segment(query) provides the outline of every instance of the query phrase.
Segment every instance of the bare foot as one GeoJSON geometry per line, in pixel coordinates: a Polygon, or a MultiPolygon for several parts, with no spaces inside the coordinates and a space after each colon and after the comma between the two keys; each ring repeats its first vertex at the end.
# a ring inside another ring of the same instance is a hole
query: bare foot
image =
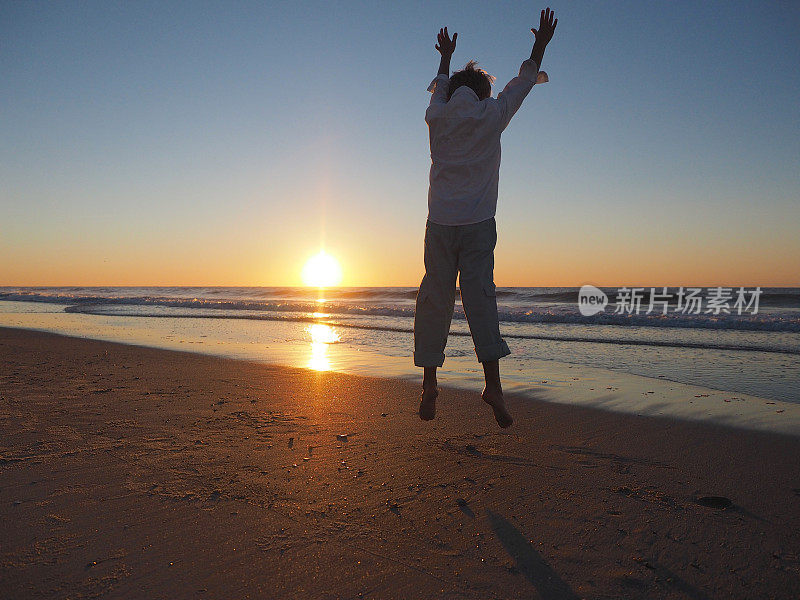
{"type": "Polygon", "coordinates": [[[438,396],[438,388],[435,386],[423,386],[423,390],[419,410],[419,415],[422,420],[429,421],[435,417],[436,409],[436,405],[435,403],[438,396]]]}
{"type": "Polygon", "coordinates": [[[502,389],[495,387],[486,386],[482,394],[482,399],[492,407],[496,421],[501,428],[509,428],[513,423],[513,419],[506,409],[502,389]]]}

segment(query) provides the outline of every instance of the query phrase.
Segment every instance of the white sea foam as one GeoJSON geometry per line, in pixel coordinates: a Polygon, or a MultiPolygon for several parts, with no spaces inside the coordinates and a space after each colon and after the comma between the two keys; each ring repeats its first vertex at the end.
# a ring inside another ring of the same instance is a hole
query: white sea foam
{"type": "MultiPolygon", "coordinates": [[[[69,304],[72,311],[83,312],[109,311],[108,306],[128,306],[124,312],[117,308],[115,314],[128,314],[132,316],[159,316],[146,307],[186,308],[185,316],[197,316],[201,310],[227,311],[225,318],[236,318],[239,311],[243,318],[253,318],[249,313],[323,312],[340,315],[368,315],[386,317],[413,317],[416,288],[342,288],[319,291],[307,288],[194,288],[190,287],[120,288],[7,288],[0,288],[0,300],[69,304]]],[[[502,323],[527,323],[601,325],[609,327],[647,327],[777,332],[800,332],[800,288],[765,288],[760,300],[761,308],[758,314],[687,314],[671,311],[666,314],[635,314],[617,313],[615,304],[611,303],[606,311],[590,316],[583,316],[578,309],[578,288],[498,288],[498,312],[502,323]]],[[[458,305],[453,318],[464,319],[463,311],[458,305]]]]}

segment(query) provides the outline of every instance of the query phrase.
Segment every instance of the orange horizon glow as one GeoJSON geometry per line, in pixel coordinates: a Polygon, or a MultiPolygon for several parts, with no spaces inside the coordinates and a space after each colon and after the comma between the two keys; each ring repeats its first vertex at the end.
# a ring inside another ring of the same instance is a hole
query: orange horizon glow
{"type": "MultiPolygon", "coordinates": [[[[235,239],[241,228],[236,228],[215,244],[162,243],[133,249],[128,245],[105,245],[102,249],[84,240],[54,251],[33,243],[25,246],[0,243],[0,286],[85,286],[146,287],[153,286],[310,287],[399,287],[417,287],[423,276],[422,231],[387,237],[363,231],[355,241],[349,228],[328,223],[323,253],[336,261],[322,260],[313,281],[303,279],[303,272],[310,259],[308,237],[292,230],[270,237],[252,234],[235,239]]],[[[495,283],[501,287],[578,287],[587,283],[604,287],[632,286],[660,287],[698,286],[799,287],[800,277],[795,265],[800,261],[800,244],[783,235],[750,247],[733,244],[694,246],[679,239],[670,244],[637,247],[637,240],[622,240],[616,245],[568,240],[568,231],[544,232],[540,238],[526,239],[511,227],[499,228],[495,265],[495,283]]]]}
{"type": "MultiPolygon", "coordinates": [[[[701,287],[722,286],[800,287],[800,278],[788,264],[783,268],[773,268],[770,274],[757,265],[747,265],[740,262],[722,269],[696,263],[685,269],[675,264],[656,269],[599,265],[571,265],[567,263],[541,263],[522,264],[496,257],[495,282],[499,287],[579,287],[587,283],[603,287],[634,286],[657,287],[697,286],[701,287]]],[[[347,270],[336,285],[310,285],[302,280],[302,265],[298,265],[294,273],[284,273],[275,277],[231,277],[222,270],[210,274],[206,268],[193,273],[188,269],[180,273],[169,271],[160,276],[142,273],[143,268],[127,274],[85,271],[79,277],[63,271],[56,273],[48,269],[42,274],[12,273],[0,280],[0,287],[293,287],[314,289],[360,287],[417,287],[424,273],[420,256],[420,262],[396,269],[369,268],[361,271],[349,262],[347,270]]]]}

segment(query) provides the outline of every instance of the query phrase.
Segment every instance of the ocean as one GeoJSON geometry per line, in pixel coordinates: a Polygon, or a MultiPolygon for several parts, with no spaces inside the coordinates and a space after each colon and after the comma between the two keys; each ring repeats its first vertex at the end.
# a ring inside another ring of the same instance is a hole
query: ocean
{"type": "MultiPolygon", "coordinates": [[[[193,351],[300,367],[370,375],[415,378],[421,374],[412,364],[415,287],[325,289],[278,287],[4,287],[0,288],[0,324],[135,344],[193,351]]],[[[705,303],[686,311],[678,288],[658,289],[650,307],[650,288],[641,288],[639,310],[625,300],[625,288],[601,288],[610,301],[603,311],[584,317],[578,306],[579,288],[512,287],[496,289],[502,333],[513,353],[500,363],[506,383],[546,388],[555,372],[566,373],[565,368],[588,369],[595,373],[623,374],[753,396],[773,402],[800,403],[800,288],[759,288],[758,306],[736,304],[737,289],[719,291],[715,288],[699,288],[705,303]],[[728,302],[711,302],[713,297],[726,297],[728,302]]],[[[461,305],[457,302],[441,382],[459,386],[477,386],[481,377],[461,305]]]]}

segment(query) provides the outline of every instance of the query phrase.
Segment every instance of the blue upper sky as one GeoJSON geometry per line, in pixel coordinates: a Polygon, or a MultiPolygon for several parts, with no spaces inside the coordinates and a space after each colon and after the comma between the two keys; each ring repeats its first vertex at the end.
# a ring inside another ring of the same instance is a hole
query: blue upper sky
{"type": "MultiPolygon", "coordinates": [[[[346,284],[415,286],[420,276],[429,160],[424,112],[429,96],[425,89],[439,66],[434,37],[442,25],[459,34],[453,68],[474,58],[504,85],[529,55],[541,6],[509,2],[170,2],[2,3],[0,14],[0,284],[54,283],[159,284],[297,284],[302,262],[322,244],[343,263],[346,284]]],[[[559,24],[543,63],[551,82],[534,89],[504,135],[498,218],[498,285],[638,284],[661,285],[771,284],[800,285],[800,3],[678,2],[555,2],[559,24]]]]}

